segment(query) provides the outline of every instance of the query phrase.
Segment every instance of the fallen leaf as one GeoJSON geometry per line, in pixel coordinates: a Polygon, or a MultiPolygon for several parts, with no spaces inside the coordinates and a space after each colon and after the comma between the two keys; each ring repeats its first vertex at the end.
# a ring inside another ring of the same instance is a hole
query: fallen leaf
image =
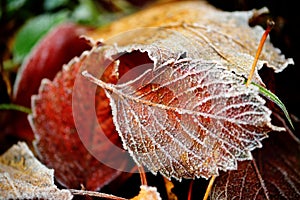
{"type": "MultiPolygon", "coordinates": [[[[77,79],[77,84],[74,84],[80,70],[83,61],[92,62],[93,58],[86,61],[84,54],[82,60],[75,58],[78,62],[72,62],[64,66],[63,71],[59,72],[52,82],[46,79],[43,80],[38,95],[32,96],[32,114],[28,116],[30,123],[35,135],[35,149],[42,162],[48,166],[55,169],[55,177],[60,183],[68,188],[79,188],[82,183],[87,190],[98,190],[119,175],[122,172],[109,167],[100,162],[99,159],[95,158],[92,153],[99,153],[99,156],[106,156],[113,160],[118,158],[118,156],[122,157],[122,152],[118,155],[111,151],[108,141],[113,141],[117,146],[119,142],[118,134],[115,134],[115,129],[110,116],[109,101],[104,97],[103,91],[99,91],[96,99],[98,103],[96,108],[100,116],[87,120],[87,116],[92,116],[95,111],[95,107],[83,104],[81,104],[93,95],[96,89],[92,84],[85,80],[81,79],[77,79]],[[86,141],[94,151],[85,147],[82,141],[86,141]],[[76,126],[76,122],[72,116],[77,114],[77,120],[79,125],[76,126]],[[74,100],[76,113],[72,106],[74,100]],[[101,127],[99,127],[98,118],[101,122],[101,127]],[[73,93],[76,88],[76,94],[73,93]],[[111,138],[109,140],[105,137],[111,138]]],[[[122,170],[126,160],[121,159],[118,166],[122,170]]]]}
{"type": "Polygon", "coordinates": [[[63,65],[69,62],[73,57],[78,56],[85,50],[87,50],[91,48],[80,36],[87,32],[88,28],[71,23],[63,23],[50,30],[32,50],[30,54],[23,63],[18,72],[14,86],[13,95],[13,101],[17,104],[25,106],[30,106],[31,95],[36,94],[40,85],[42,79],[47,78],[51,80],[55,77],[56,73],[61,70],[63,65]]]}
{"type": "Polygon", "coordinates": [[[32,48],[36,45],[41,38],[46,35],[49,30],[54,27],[65,21],[68,15],[68,11],[61,11],[63,12],[59,12],[52,14],[44,14],[33,17],[26,21],[26,22],[18,31],[16,35],[14,43],[12,49],[13,58],[13,62],[17,64],[21,64],[26,57],[30,52],[32,48]]]}
{"type": "Polygon", "coordinates": [[[300,197],[300,153],[300,144],[287,135],[280,133],[274,133],[270,139],[264,142],[264,148],[258,151],[253,152],[254,159],[251,161],[246,161],[239,163],[237,171],[231,171],[227,173],[223,173],[216,179],[214,187],[210,198],[215,200],[220,199],[235,199],[233,198],[242,199],[299,199],[300,197]]]}
{"type": "MultiPolygon", "coordinates": [[[[243,83],[250,71],[260,38],[263,34],[262,27],[249,28],[248,19],[253,15],[254,11],[240,12],[227,12],[221,11],[203,2],[177,2],[168,4],[156,6],[123,19],[88,35],[95,40],[101,41],[102,45],[94,50],[108,57],[124,53],[129,54],[134,51],[147,52],[154,65],[144,69],[130,79],[120,77],[119,84],[111,84],[96,80],[86,73],[84,74],[91,80],[106,90],[111,102],[114,123],[125,147],[138,164],[147,166],[154,174],[160,172],[167,177],[182,178],[209,177],[213,175],[218,175],[219,170],[231,170],[236,169],[238,160],[252,159],[250,151],[261,146],[260,140],[267,138],[267,133],[273,130],[284,130],[277,127],[272,126],[270,117],[271,113],[258,93],[258,88],[252,87],[247,88],[243,83]],[[129,28],[138,28],[133,31],[129,28]]],[[[288,64],[293,64],[293,59],[287,59],[267,40],[257,65],[254,77],[255,84],[265,85],[256,71],[265,65],[279,72],[286,68],[288,64]]],[[[121,60],[118,65],[118,69],[123,69],[121,60]]],[[[259,12],[268,12],[265,8],[259,12]]]]}
{"type": "Polygon", "coordinates": [[[173,177],[177,179],[201,177],[207,178],[219,174],[219,170],[227,171],[237,169],[237,160],[247,160],[252,159],[251,150],[262,146],[260,141],[267,137],[267,133],[273,130],[285,130],[271,125],[270,110],[264,106],[265,102],[259,95],[257,87],[246,87],[244,83],[245,79],[229,71],[223,66],[216,62],[203,60],[181,59],[150,68],[133,80],[118,84],[111,84],[95,79],[89,74],[82,72],[87,78],[106,90],[106,94],[110,99],[114,123],[125,148],[139,165],[146,166],[154,175],[158,172],[169,178],[173,177]]]}
{"type": "MultiPolygon", "coordinates": [[[[31,103],[31,95],[36,94],[43,78],[47,78],[51,80],[55,77],[56,73],[61,70],[63,64],[67,63],[75,56],[79,56],[83,51],[92,48],[82,39],[80,39],[80,35],[84,34],[88,28],[71,23],[62,23],[49,31],[38,43],[32,50],[20,67],[14,84],[12,102],[19,105],[30,107],[31,103]]],[[[10,119],[12,121],[5,126],[6,134],[18,136],[17,138],[30,142],[34,139],[32,130],[28,122],[26,113],[15,112],[11,112],[10,119]]],[[[21,44],[19,44],[19,48],[21,48],[21,44]]]]}
{"type": "Polygon", "coordinates": [[[2,155],[0,157],[0,199],[43,199],[52,200],[58,199],[67,200],[71,200],[73,196],[68,190],[62,189],[63,190],[58,189],[56,185],[54,185],[54,169],[49,169],[38,161],[28,147],[26,143],[20,142],[13,146],[2,155]]]}
{"type": "MultiPolygon", "coordinates": [[[[102,161],[111,156],[123,159],[124,151],[120,150],[111,154],[102,132],[118,147],[122,145],[117,138],[116,129],[121,137],[123,145],[131,154],[137,164],[146,164],[154,174],[159,171],[167,177],[183,178],[208,177],[218,174],[219,170],[229,170],[236,169],[237,161],[252,158],[250,151],[261,146],[260,140],[267,137],[269,131],[282,129],[271,125],[270,118],[271,111],[264,105],[264,100],[259,96],[258,88],[251,86],[247,88],[243,83],[249,72],[263,30],[259,27],[249,28],[247,21],[254,11],[242,12],[222,12],[203,2],[178,2],[150,8],[114,23],[96,32],[91,32],[86,35],[92,37],[95,45],[91,51],[85,53],[79,58],[74,58],[52,82],[43,81],[39,93],[32,100],[33,113],[30,117],[32,127],[35,131],[37,147],[42,160],[58,169],[63,162],[70,162],[72,166],[57,176],[63,181],[65,172],[76,169],[75,165],[85,170],[89,165],[84,156],[83,146],[78,146],[77,133],[85,146],[97,159],[102,161]],[[86,80],[81,80],[80,72],[87,70],[102,81],[96,81],[104,88],[111,101],[106,98],[104,90],[94,87],[92,91],[85,89],[93,86],[86,80]],[[74,152],[74,143],[80,150],[80,162],[77,155],[73,154],[68,158],[65,152],[60,150],[52,156],[65,143],[69,151],[74,152]],[[113,122],[112,117],[109,102],[112,106],[113,122]],[[139,132],[146,135],[139,136],[139,132]],[[123,155],[118,156],[117,152],[123,155]]],[[[287,59],[267,40],[266,45],[258,62],[257,69],[265,65],[280,73],[289,64],[293,63],[293,59],[287,59]]],[[[264,84],[256,70],[254,78],[256,84],[264,84]]],[[[73,184],[75,179],[67,180],[73,184]]],[[[90,176],[83,176],[88,180],[90,176]]]]}
{"type": "MultiPolygon", "coordinates": [[[[175,57],[185,52],[187,57],[208,60],[220,60],[223,65],[236,72],[247,77],[256,53],[260,38],[263,34],[263,30],[260,26],[250,27],[248,21],[256,12],[261,13],[268,13],[267,7],[259,10],[228,12],[217,9],[205,1],[178,1],[154,6],[123,18],[105,27],[101,27],[97,30],[90,31],[85,34],[97,41],[99,38],[103,44],[111,44],[115,43],[124,50],[132,48],[137,49],[147,50],[151,56],[159,61],[163,62],[170,59],[171,55],[164,55],[165,51],[172,52],[175,57]]],[[[288,64],[293,64],[293,60],[282,55],[279,49],[275,48],[271,43],[268,37],[261,54],[260,59],[257,65],[257,69],[261,69],[264,64],[278,72],[286,68],[288,64]]],[[[257,72],[254,80],[261,82],[257,72]]]]}

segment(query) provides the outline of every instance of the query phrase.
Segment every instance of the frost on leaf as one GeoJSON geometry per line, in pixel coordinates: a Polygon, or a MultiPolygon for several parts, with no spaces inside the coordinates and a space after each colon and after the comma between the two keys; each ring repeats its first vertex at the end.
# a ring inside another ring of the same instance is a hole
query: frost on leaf
{"type": "Polygon", "coordinates": [[[150,68],[134,79],[124,82],[121,77],[119,84],[110,84],[96,79],[86,72],[82,73],[88,78],[106,90],[106,94],[110,99],[114,123],[123,143],[125,149],[127,149],[137,163],[145,166],[153,173],[159,172],[168,178],[173,177],[177,179],[201,177],[208,178],[213,175],[218,175],[220,169],[224,171],[236,169],[238,160],[247,160],[252,159],[250,151],[261,146],[261,140],[267,137],[269,131],[282,129],[271,124],[270,117],[271,111],[265,106],[265,102],[259,95],[257,88],[253,87],[246,87],[244,83],[245,79],[228,70],[217,62],[204,60],[196,60],[186,59],[172,60],[156,67],[150,68]]]}
{"type": "MultiPolygon", "coordinates": [[[[250,27],[247,22],[254,14],[256,10],[229,12],[223,11],[214,7],[205,1],[179,1],[158,6],[154,6],[132,15],[119,20],[104,28],[102,27],[97,31],[93,31],[87,34],[96,40],[102,39],[102,43],[111,45],[115,43],[119,46],[127,49],[140,49],[147,50],[151,56],[161,64],[160,60],[167,61],[173,56],[164,49],[168,50],[176,56],[182,53],[186,53],[186,57],[197,59],[212,60],[218,60],[222,65],[235,72],[246,77],[248,76],[261,37],[264,31],[261,26],[250,27]],[[152,30],[148,27],[158,27],[152,30]],[[137,30],[130,34],[130,30],[137,30]],[[113,35],[115,40],[110,40],[113,35]]],[[[261,69],[265,65],[271,68],[276,72],[280,72],[286,68],[289,64],[294,64],[291,58],[286,59],[279,49],[275,48],[268,38],[265,44],[257,64],[257,70],[261,69]]],[[[263,83],[256,71],[254,81],[258,83],[263,83]]],[[[263,13],[267,13],[269,9],[263,8],[257,12],[263,13]]]]}
{"type": "MultiPolygon", "coordinates": [[[[226,12],[216,9],[201,1],[193,2],[177,2],[150,8],[131,16],[122,19],[98,31],[86,35],[100,42],[95,44],[92,50],[83,54],[79,59],[73,59],[56,77],[52,82],[43,81],[38,94],[32,97],[32,113],[29,118],[36,137],[36,147],[43,162],[56,169],[56,177],[64,185],[71,187],[78,187],[79,183],[84,183],[87,189],[97,189],[113,179],[118,173],[95,160],[90,153],[89,144],[84,146],[80,142],[85,140],[91,143],[93,155],[114,156],[103,140],[103,132],[116,146],[120,145],[118,133],[121,137],[123,146],[127,149],[138,164],[147,166],[153,173],[161,172],[167,177],[183,178],[208,177],[218,174],[219,170],[236,169],[237,161],[251,159],[250,151],[261,146],[260,140],[266,137],[269,131],[282,129],[272,126],[270,120],[271,111],[264,105],[264,100],[258,95],[258,89],[253,86],[245,87],[244,79],[249,73],[263,29],[260,27],[250,28],[247,23],[253,12],[226,12]],[[81,80],[83,84],[74,96],[74,81],[82,78],[78,74],[85,70],[102,80],[96,81],[105,91],[98,88],[96,92],[86,90],[91,84],[86,80],[81,80]],[[130,74],[135,67],[148,63],[149,66],[130,74]],[[90,120],[89,116],[93,116],[96,109],[98,121],[90,120]],[[74,119],[81,122],[81,132],[75,124],[74,119]],[[79,140],[78,133],[84,133],[79,140]],[[125,75],[129,69],[129,77],[125,75]],[[100,128],[95,126],[99,122],[100,128]],[[105,70],[106,66],[111,70],[105,70]]],[[[267,40],[257,65],[258,70],[265,64],[278,72],[282,71],[288,64],[292,64],[292,59],[287,59],[267,40]]],[[[253,81],[257,84],[264,85],[256,70],[253,81]]]]}
{"type": "MultiPolygon", "coordinates": [[[[248,21],[255,11],[239,12],[227,12],[219,10],[204,2],[178,2],[156,6],[117,21],[106,27],[88,34],[88,36],[101,41],[102,46],[96,49],[109,56],[125,53],[129,54],[133,51],[147,52],[153,63],[153,68],[146,68],[144,72],[125,80],[121,76],[118,84],[111,84],[101,80],[96,80],[85,72],[90,79],[106,90],[106,94],[110,99],[114,123],[125,147],[137,163],[145,166],[154,173],[160,172],[167,177],[182,178],[208,177],[219,174],[219,170],[229,170],[236,169],[238,160],[246,160],[252,158],[250,151],[261,146],[260,142],[271,130],[284,130],[271,125],[270,119],[271,111],[265,106],[265,102],[259,95],[258,87],[251,86],[247,88],[244,84],[245,78],[249,74],[260,39],[263,34],[263,29],[257,26],[253,28],[249,27],[248,21]]],[[[288,59],[267,39],[256,67],[253,82],[260,85],[264,85],[257,71],[265,65],[279,72],[286,68],[288,64],[293,64],[293,59],[288,59]]],[[[122,61],[120,61],[119,70],[122,70],[122,61]]],[[[133,57],[133,61],[139,57],[133,57]]]]}
{"type": "Polygon", "coordinates": [[[287,134],[275,133],[268,139],[270,140],[264,142],[264,146],[261,150],[253,152],[253,160],[249,161],[240,162],[238,166],[238,170],[226,173],[222,173],[216,180],[211,193],[211,199],[215,200],[228,199],[300,199],[300,180],[300,144],[287,134]]]}
{"type": "MultiPolygon", "coordinates": [[[[110,151],[109,146],[103,139],[107,137],[117,145],[120,142],[112,121],[108,99],[106,98],[103,90],[98,91],[96,99],[97,103],[96,108],[87,103],[96,90],[91,90],[92,83],[82,79],[78,78],[78,83],[75,89],[75,80],[80,72],[82,63],[88,64],[95,63],[92,56],[86,61],[87,57],[84,53],[80,58],[75,58],[58,73],[52,82],[46,79],[43,80],[39,90],[39,94],[32,96],[32,114],[29,115],[29,121],[35,135],[35,149],[38,154],[40,160],[48,167],[55,169],[55,179],[62,185],[68,188],[80,188],[81,184],[89,190],[96,190],[102,187],[120,174],[120,171],[116,170],[105,165],[95,158],[91,153],[84,145],[82,141],[92,138],[90,144],[99,155],[109,155],[112,160],[116,155],[110,151]],[[76,115],[80,125],[80,129],[77,128],[74,119],[76,115]],[[88,116],[94,116],[95,108],[97,115],[93,120],[88,116]],[[79,130],[81,134],[80,138],[79,130]]],[[[106,77],[106,81],[111,81],[111,77],[106,77]]],[[[124,164],[124,162],[119,165],[120,169],[124,164]]]]}
{"type": "Polygon", "coordinates": [[[25,143],[19,141],[19,143],[10,148],[7,152],[0,156],[0,199],[41,199],[56,200],[54,199],[71,200],[73,195],[67,190],[59,190],[54,183],[54,170],[46,167],[38,161],[25,143]]]}

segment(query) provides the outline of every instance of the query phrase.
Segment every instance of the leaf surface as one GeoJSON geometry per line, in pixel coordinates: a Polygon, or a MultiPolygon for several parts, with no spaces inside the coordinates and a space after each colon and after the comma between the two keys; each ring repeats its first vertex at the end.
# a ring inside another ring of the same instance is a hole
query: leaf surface
{"type": "Polygon", "coordinates": [[[54,169],[49,169],[38,161],[28,147],[26,143],[20,142],[13,146],[2,155],[0,157],[0,199],[45,199],[52,200],[56,199],[71,200],[73,196],[68,190],[62,190],[58,189],[54,183],[54,169]]]}
{"type": "MultiPolygon", "coordinates": [[[[68,23],[63,23],[54,27],[37,43],[27,56],[18,71],[14,84],[12,100],[14,104],[30,107],[31,103],[31,96],[38,93],[39,87],[43,78],[53,79],[58,72],[62,69],[63,64],[67,63],[75,56],[80,55],[83,51],[92,48],[83,40],[79,37],[87,31],[87,27],[80,26],[70,22],[68,23]]],[[[15,112],[11,114],[11,123],[8,123],[5,130],[8,134],[15,135],[22,140],[31,141],[33,140],[33,133],[27,119],[27,114],[15,112]]],[[[35,31],[34,27],[28,27],[31,31],[35,31]]],[[[27,42],[26,38],[22,38],[23,42],[27,42]]],[[[41,23],[45,23],[42,21],[35,25],[36,26],[41,23]]],[[[31,34],[25,31],[24,34],[31,34]]],[[[20,48],[23,46],[19,44],[20,48]]]]}
{"type": "Polygon", "coordinates": [[[288,135],[279,133],[275,133],[269,140],[265,141],[263,150],[253,152],[254,159],[251,161],[246,161],[239,163],[238,170],[226,173],[223,173],[217,178],[211,195],[211,199],[300,199],[300,158],[299,154],[300,148],[299,144],[288,135]]]}
{"type": "MultiPolygon", "coordinates": [[[[168,55],[164,55],[165,48],[176,55],[184,52],[191,58],[210,60],[220,60],[223,65],[236,72],[247,77],[249,72],[261,37],[263,33],[263,29],[258,26],[252,28],[248,25],[248,21],[256,12],[257,10],[229,12],[223,11],[216,8],[204,1],[179,1],[151,7],[142,11],[117,21],[106,27],[102,27],[95,31],[88,32],[87,35],[96,40],[102,39],[104,43],[110,43],[111,37],[121,35],[118,40],[114,40],[119,46],[128,47],[140,48],[149,50],[156,59],[163,59],[167,60],[172,56],[168,55]],[[139,33],[123,35],[130,30],[134,30],[138,28],[142,28],[139,33]],[[149,31],[148,27],[159,27],[154,31],[149,31]],[[161,51],[161,55],[157,54],[161,51]]],[[[288,64],[293,64],[293,60],[285,58],[278,49],[273,46],[268,38],[263,49],[256,68],[259,69],[264,65],[274,69],[275,72],[279,72],[286,68],[288,64]]],[[[263,8],[257,13],[268,13],[268,8],[263,8]]],[[[257,73],[255,75],[255,81],[261,83],[261,81],[257,73]]]]}
{"type": "Polygon", "coordinates": [[[271,111],[265,106],[265,102],[259,95],[258,90],[254,87],[247,87],[243,84],[244,78],[236,75],[218,63],[212,61],[185,59],[180,59],[167,62],[159,66],[148,69],[136,78],[123,83],[121,78],[121,83],[114,85],[95,79],[84,71],[84,75],[107,91],[106,93],[110,99],[114,122],[125,147],[137,163],[145,166],[154,173],[161,172],[164,176],[178,179],[185,178],[203,177],[208,178],[213,175],[218,175],[220,169],[224,171],[236,169],[238,160],[247,160],[252,159],[250,151],[262,146],[260,141],[267,137],[267,133],[273,130],[285,130],[271,125],[270,118],[271,111]]]}
{"type": "MultiPolygon", "coordinates": [[[[61,180],[65,180],[72,187],[78,181],[69,177],[64,177],[65,172],[80,169],[80,178],[84,180],[91,176],[89,171],[82,170],[90,166],[88,154],[78,143],[77,133],[86,133],[81,140],[85,142],[89,140],[95,154],[105,156],[117,156],[109,151],[102,139],[103,133],[88,116],[94,116],[93,110],[97,110],[97,116],[101,129],[119,145],[117,131],[121,137],[124,148],[129,151],[137,164],[146,166],[154,173],[160,172],[167,177],[182,178],[208,177],[219,174],[219,170],[227,171],[237,168],[237,161],[252,159],[250,151],[261,146],[261,140],[267,137],[267,133],[273,130],[284,130],[272,125],[270,117],[271,111],[267,108],[256,87],[247,87],[243,84],[251,66],[258,42],[263,31],[260,27],[249,28],[247,20],[254,12],[222,12],[202,2],[179,2],[154,7],[114,23],[96,33],[87,33],[98,41],[91,51],[82,55],[79,59],[73,59],[63,71],[57,75],[53,82],[44,81],[38,94],[32,100],[33,113],[30,118],[33,127],[40,156],[45,162],[58,168],[65,162],[72,163],[56,176],[61,180]],[[98,88],[95,92],[85,90],[92,84],[85,80],[80,80],[84,85],[74,90],[75,79],[82,79],[78,75],[84,69],[100,79],[89,78],[107,91],[98,88]],[[67,151],[80,153],[81,157],[78,162],[78,155],[71,155],[60,149],[62,144],[67,144],[67,151]],[[55,157],[51,154],[60,148],[55,157]],[[140,29],[131,31],[126,30],[137,27],[140,29]],[[138,68],[145,64],[150,64],[145,68],[138,68]],[[76,123],[81,123],[80,131],[76,123]],[[109,114],[111,105],[113,115],[109,114]],[[71,95],[77,89],[76,95],[71,95]],[[104,70],[105,66],[111,69],[104,70]],[[110,97],[110,103],[106,96],[110,97]],[[49,149],[48,144],[53,145],[49,149]]],[[[265,64],[278,72],[293,63],[292,59],[286,59],[268,40],[258,63],[258,70],[265,64]]],[[[264,85],[256,71],[254,81],[258,84],[264,85]]],[[[94,184],[91,188],[97,188],[94,184]]]]}
{"type": "MultiPolygon", "coordinates": [[[[43,79],[38,95],[32,96],[32,113],[29,117],[30,124],[33,130],[35,137],[35,148],[42,162],[47,166],[55,169],[55,178],[63,185],[68,188],[80,188],[81,184],[89,190],[96,190],[102,187],[121,173],[120,172],[105,165],[92,155],[84,145],[82,141],[92,138],[91,144],[98,154],[103,155],[109,155],[113,160],[114,155],[109,149],[103,138],[107,137],[118,145],[119,140],[110,116],[110,111],[108,101],[103,91],[98,91],[96,110],[99,110],[97,118],[93,120],[86,117],[92,115],[96,108],[80,103],[87,102],[95,90],[91,90],[91,85],[87,80],[79,79],[76,87],[75,81],[77,76],[86,57],[83,55],[81,59],[75,58],[77,62],[71,61],[69,65],[65,65],[63,70],[57,74],[52,83],[47,79],[43,79]],[[78,130],[74,118],[75,113],[72,106],[73,100],[78,113],[78,120],[81,126],[78,130]],[[98,120],[102,123],[99,129],[98,120]],[[75,87],[77,91],[77,95],[74,94],[75,87]],[[77,131],[81,130],[81,137],[77,131]]],[[[112,80],[107,77],[107,81],[112,80]]],[[[122,164],[118,167],[122,168],[122,164]]]]}

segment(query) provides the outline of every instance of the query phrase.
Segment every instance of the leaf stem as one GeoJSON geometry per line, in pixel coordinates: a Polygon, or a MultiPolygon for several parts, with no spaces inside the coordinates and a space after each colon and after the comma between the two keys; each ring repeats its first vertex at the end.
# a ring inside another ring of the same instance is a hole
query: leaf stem
{"type": "Polygon", "coordinates": [[[147,182],[146,176],[143,166],[138,166],[138,170],[140,175],[141,181],[141,185],[148,185],[147,182]]]}
{"type": "Polygon", "coordinates": [[[217,176],[213,175],[210,180],[205,193],[203,200],[207,200],[209,196],[212,189],[213,184],[217,176]]]}
{"type": "Polygon", "coordinates": [[[29,114],[31,114],[32,110],[31,112],[31,109],[20,105],[12,104],[0,104],[0,110],[14,110],[22,112],[29,114]]]}
{"type": "Polygon", "coordinates": [[[86,70],[82,72],[82,75],[86,78],[93,83],[94,83],[99,86],[103,88],[104,89],[111,90],[109,91],[115,92],[115,88],[111,87],[112,86],[108,83],[106,83],[98,79],[91,74],[87,71],[86,70]]]}
{"type": "Polygon", "coordinates": [[[259,57],[263,48],[263,46],[268,35],[272,28],[274,27],[275,23],[274,21],[270,20],[267,21],[268,25],[261,39],[256,53],[255,58],[252,65],[250,73],[247,80],[246,84],[247,88],[250,84],[252,80],[252,78],[254,74],[259,57]]]}
{"type": "Polygon", "coordinates": [[[92,191],[79,190],[73,189],[69,189],[70,192],[74,195],[87,195],[91,197],[98,197],[107,199],[116,200],[127,200],[127,199],[120,197],[109,194],[103,193],[92,191]]]}

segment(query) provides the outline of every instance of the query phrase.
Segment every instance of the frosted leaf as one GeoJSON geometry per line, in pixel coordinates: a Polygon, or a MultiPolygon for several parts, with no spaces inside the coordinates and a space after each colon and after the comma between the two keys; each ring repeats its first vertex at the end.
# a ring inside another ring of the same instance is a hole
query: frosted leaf
{"type": "Polygon", "coordinates": [[[25,142],[20,142],[17,144],[10,148],[7,152],[0,156],[0,199],[46,199],[50,200],[53,199],[71,200],[73,196],[68,190],[62,190],[58,189],[54,183],[54,170],[46,167],[38,161],[28,147],[25,142]]]}
{"type": "MultiPolygon", "coordinates": [[[[268,9],[264,8],[257,10],[229,12],[218,9],[211,5],[205,1],[179,1],[157,6],[153,6],[135,14],[121,19],[103,28],[104,27],[86,34],[96,40],[100,40],[106,45],[111,45],[116,44],[118,47],[118,52],[128,52],[135,50],[147,51],[154,62],[160,64],[184,52],[189,58],[209,60],[218,60],[224,66],[238,74],[247,77],[250,71],[257,49],[260,39],[264,32],[263,28],[259,26],[250,27],[248,23],[250,18],[258,13],[268,13],[268,9]],[[157,27],[151,31],[149,27],[157,27]],[[134,32],[130,30],[138,30],[134,32]]],[[[268,37],[263,49],[256,67],[259,71],[264,65],[271,68],[276,72],[280,72],[286,68],[289,64],[294,64],[293,59],[285,57],[278,48],[274,47],[268,37]]],[[[256,70],[253,81],[263,84],[256,70]]]]}
{"type": "Polygon", "coordinates": [[[236,199],[250,199],[254,200],[263,199],[300,199],[300,162],[299,143],[287,134],[275,133],[264,143],[263,148],[258,151],[253,151],[253,160],[249,161],[239,162],[238,166],[238,170],[220,174],[221,175],[217,178],[211,193],[211,200],[236,199]]]}
{"type": "Polygon", "coordinates": [[[201,177],[208,178],[213,175],[218,175],[220,169],[224,171],[236,169],[238,160],[247,160],[252,159],[250,151],[261,146],[261,140],[267,137],[268,131],[284,129],[272,125],[270,117],[271,111],[265,106],[265,102],[259,95],[257,88],[251,86],[247,88],[244,84],[245,79],[233,73],[217,62],[213,61],[190,59],[180,59],[167,62],[159,66],[150,68],[134,79],[114,84],[106,83],[93,77],[85,71],[83,75],[101,87],[105,89],[112,109],[114,123],[124,145],[138,165],[146,166],[154,175],[158,172],[169,178],[173,177],[177,179],[201,177]]]}

